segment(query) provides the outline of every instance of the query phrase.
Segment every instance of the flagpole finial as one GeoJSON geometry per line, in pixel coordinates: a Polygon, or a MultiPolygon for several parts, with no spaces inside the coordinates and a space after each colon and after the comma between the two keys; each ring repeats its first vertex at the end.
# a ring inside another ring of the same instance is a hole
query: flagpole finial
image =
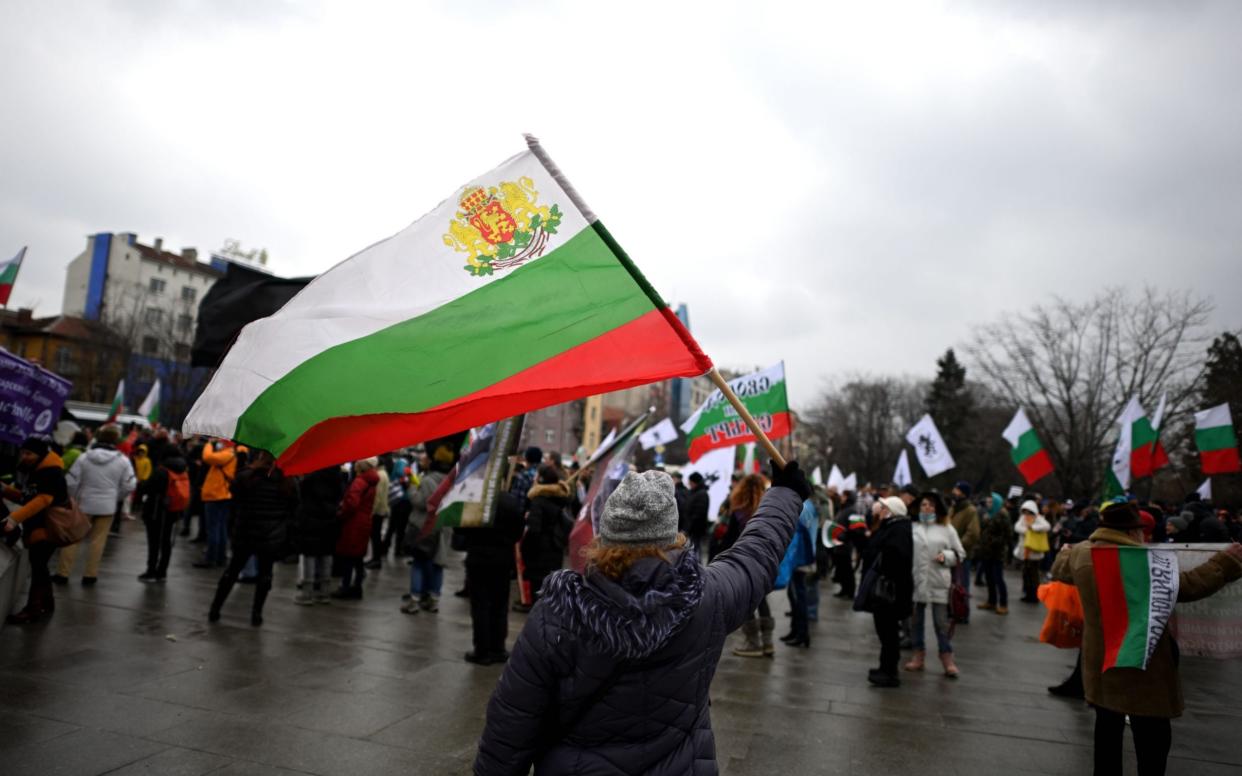
{"type": "Polygon", "coordinates": [[[574,205],[582,214],[589,225],[595,223],[598,219],[566,177],[548,155],[536,137],[529,133],[524,133],[524,137],[530,150],[569,198],[574,205]]]}

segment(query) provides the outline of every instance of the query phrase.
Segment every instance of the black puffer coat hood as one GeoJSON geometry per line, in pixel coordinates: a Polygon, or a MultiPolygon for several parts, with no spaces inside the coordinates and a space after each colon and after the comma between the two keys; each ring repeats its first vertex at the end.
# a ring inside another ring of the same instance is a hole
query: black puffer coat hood
{"type": "Polygon", "coordinates": [[[527,774],[533,764],[536,774],[704,776],[717,773],[707,694],[727,635],[741,625],[771,588],[802,506],[801,498],[785,487],[770,490],[734,546],[703,567],[691,551],[674,551],[667,562],[655,557],[640,560],[619,580],[564,571],[551,575],[516,644],[487,709],[487,719],[474,768],[476,774],[527,774]]]}
{"type": "Polygon", "coordinates": [[[664,646],[675,633],[686,624],[699,605],[703,590],[702,567],[692,553],[680,549],[668,564],[659,558],[644,558],[633,565],[619,581],[595,572],[588,572],[586,577],[570,571],[558,572],[547,579],[542,592],[544,603],[574,636],[594,651],[621,659],[639,659],[648,657],[664,646]]]}

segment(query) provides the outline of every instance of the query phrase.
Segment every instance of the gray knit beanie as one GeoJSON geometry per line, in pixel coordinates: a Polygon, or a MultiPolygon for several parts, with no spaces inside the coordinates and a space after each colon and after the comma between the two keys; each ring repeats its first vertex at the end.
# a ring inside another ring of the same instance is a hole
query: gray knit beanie
{"type": "Polygon", "coordinates": [[[606,501],[600,521],[599,539],[605,545],[668,545],[673,543],[678,534],[678,512],[673,481],[666,472],[648,471],[641,473],[630,472],[606,501]]]}

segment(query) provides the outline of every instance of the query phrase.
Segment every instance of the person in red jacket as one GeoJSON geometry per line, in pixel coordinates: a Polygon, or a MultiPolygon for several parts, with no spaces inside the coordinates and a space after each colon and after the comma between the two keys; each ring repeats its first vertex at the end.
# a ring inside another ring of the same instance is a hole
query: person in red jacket
{"type": "Polygon", "coordinates": [[[363,564],[370,540],[373,511],[379,478],[376,468],[376,459],[363,459],[354,464],[355,475],[340,506],[338,514],[342,522],[340,535],[336,545],[336,554],[342,577],[340,588],[331,594],[334,599],[360,599],[362,595],[361,582],[365,575],[363,564]]]}

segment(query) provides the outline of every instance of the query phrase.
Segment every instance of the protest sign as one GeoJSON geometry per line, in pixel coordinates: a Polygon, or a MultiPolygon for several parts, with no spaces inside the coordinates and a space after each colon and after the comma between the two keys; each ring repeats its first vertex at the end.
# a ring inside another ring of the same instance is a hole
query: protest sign
{"type": "Polygon", "coordinates": [[[18,445],[31,435],[49,436],[56,427],[63,406],[73,383],[53,373],[5,351],[0,350],[0,441],[18,445]]]}

